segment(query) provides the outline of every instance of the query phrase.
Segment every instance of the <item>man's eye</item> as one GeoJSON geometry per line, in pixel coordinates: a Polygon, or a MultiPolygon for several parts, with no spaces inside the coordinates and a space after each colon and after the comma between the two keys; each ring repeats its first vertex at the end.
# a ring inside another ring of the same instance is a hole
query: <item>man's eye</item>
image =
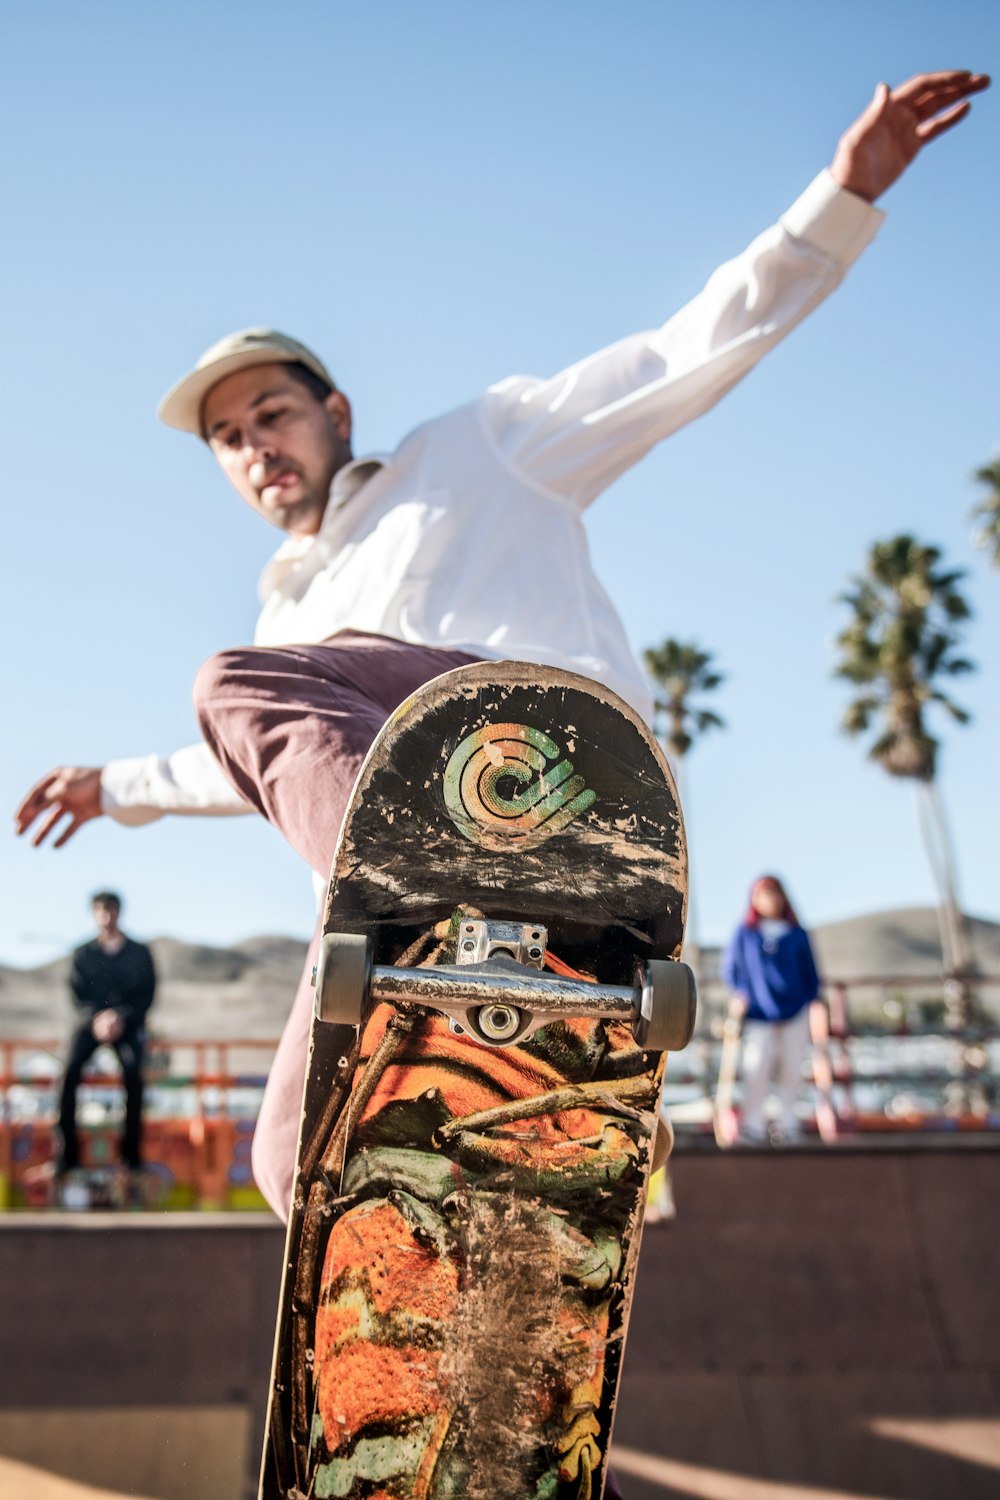
{"type": "Polygon", "coordinates": [[[241,445],[241,439],[239,433],[234,431],[226,435],[223,441],[225,446],[232,450],[238,449],[241,445]]]}
{"type": "Polygon", "coordinates": [[[272,408],[261,413],[259,419],[262,426],[272,425],[283,417],[285,410],[284,408],[272,408]]]}

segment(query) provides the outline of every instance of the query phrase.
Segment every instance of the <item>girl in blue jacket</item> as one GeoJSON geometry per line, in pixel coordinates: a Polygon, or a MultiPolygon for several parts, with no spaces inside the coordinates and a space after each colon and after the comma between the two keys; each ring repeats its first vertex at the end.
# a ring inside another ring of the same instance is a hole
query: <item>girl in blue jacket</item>
{"type": "Polygon", "coordinates": [[[773,876],[764,876],[752,886],[748,915],[734,935],[724,959],[723,978],[736,994],[735,1004],[743,1011],[743,1100],[740,1134],[744,1140],[757,1141],[766,1138],[765,1109],[771,1076],[774,1071],[780,1107],[778,1130],[786,1140],[800,1132],[795,1106],[801,1081],[802,1065],[810,1046],[809,1009],[819,990],[819,979],[808,935],[799,922],[780,880],[773,876]]]}

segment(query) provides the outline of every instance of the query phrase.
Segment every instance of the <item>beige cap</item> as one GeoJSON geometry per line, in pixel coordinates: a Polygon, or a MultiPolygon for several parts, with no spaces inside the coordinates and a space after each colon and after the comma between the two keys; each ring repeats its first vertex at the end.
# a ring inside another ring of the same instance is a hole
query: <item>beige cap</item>
{"type": "Polygon", "coordinates": [[[258,365],[281,362],[300,362],[336,390],[335,382],[317,356],[305,346],[285,334],[267,328],[251,328],[227,335],[204,352],[193,370],[171,388],[158,406],[158,416],[167,425],[203,437],[202,408],[209,391],[223,379],[239,370],[258,365]]]}

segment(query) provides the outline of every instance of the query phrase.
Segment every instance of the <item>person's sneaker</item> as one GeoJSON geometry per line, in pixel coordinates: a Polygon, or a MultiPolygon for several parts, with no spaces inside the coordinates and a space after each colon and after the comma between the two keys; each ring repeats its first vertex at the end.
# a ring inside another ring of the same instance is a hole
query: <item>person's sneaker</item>
{"type": "Polygon", "coordinates": [[[147,1207],[148,1197],[148,1187],[147,1178],[144,1169],[140,1166],[128,1169],[125,1197],[125,1205],[132,1209],[142,1209],[147,1207]]]}
{"type": "Polygon", "coordinates": [[[92,1195],[86,1172],[78,1167],[64,1172],[58,1180],[56,1205],[68,1211],[86,1211],[92,1207],[92,1195]]]}

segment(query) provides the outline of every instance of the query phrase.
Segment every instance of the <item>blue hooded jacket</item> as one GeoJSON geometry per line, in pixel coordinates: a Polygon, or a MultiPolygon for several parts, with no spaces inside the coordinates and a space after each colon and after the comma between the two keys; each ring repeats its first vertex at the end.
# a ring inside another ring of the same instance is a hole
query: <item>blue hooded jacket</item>
{"type": "Polygon", "coordinates": [[[778,1022],[790,1020],[818,995],[820,983],[807,932],[795,924],[779,939],[767,941],[756,926],[744,924],[735,933],[724,958],[723,979],[733,989],[748,998],[746,1019],[778,1022]]]}

